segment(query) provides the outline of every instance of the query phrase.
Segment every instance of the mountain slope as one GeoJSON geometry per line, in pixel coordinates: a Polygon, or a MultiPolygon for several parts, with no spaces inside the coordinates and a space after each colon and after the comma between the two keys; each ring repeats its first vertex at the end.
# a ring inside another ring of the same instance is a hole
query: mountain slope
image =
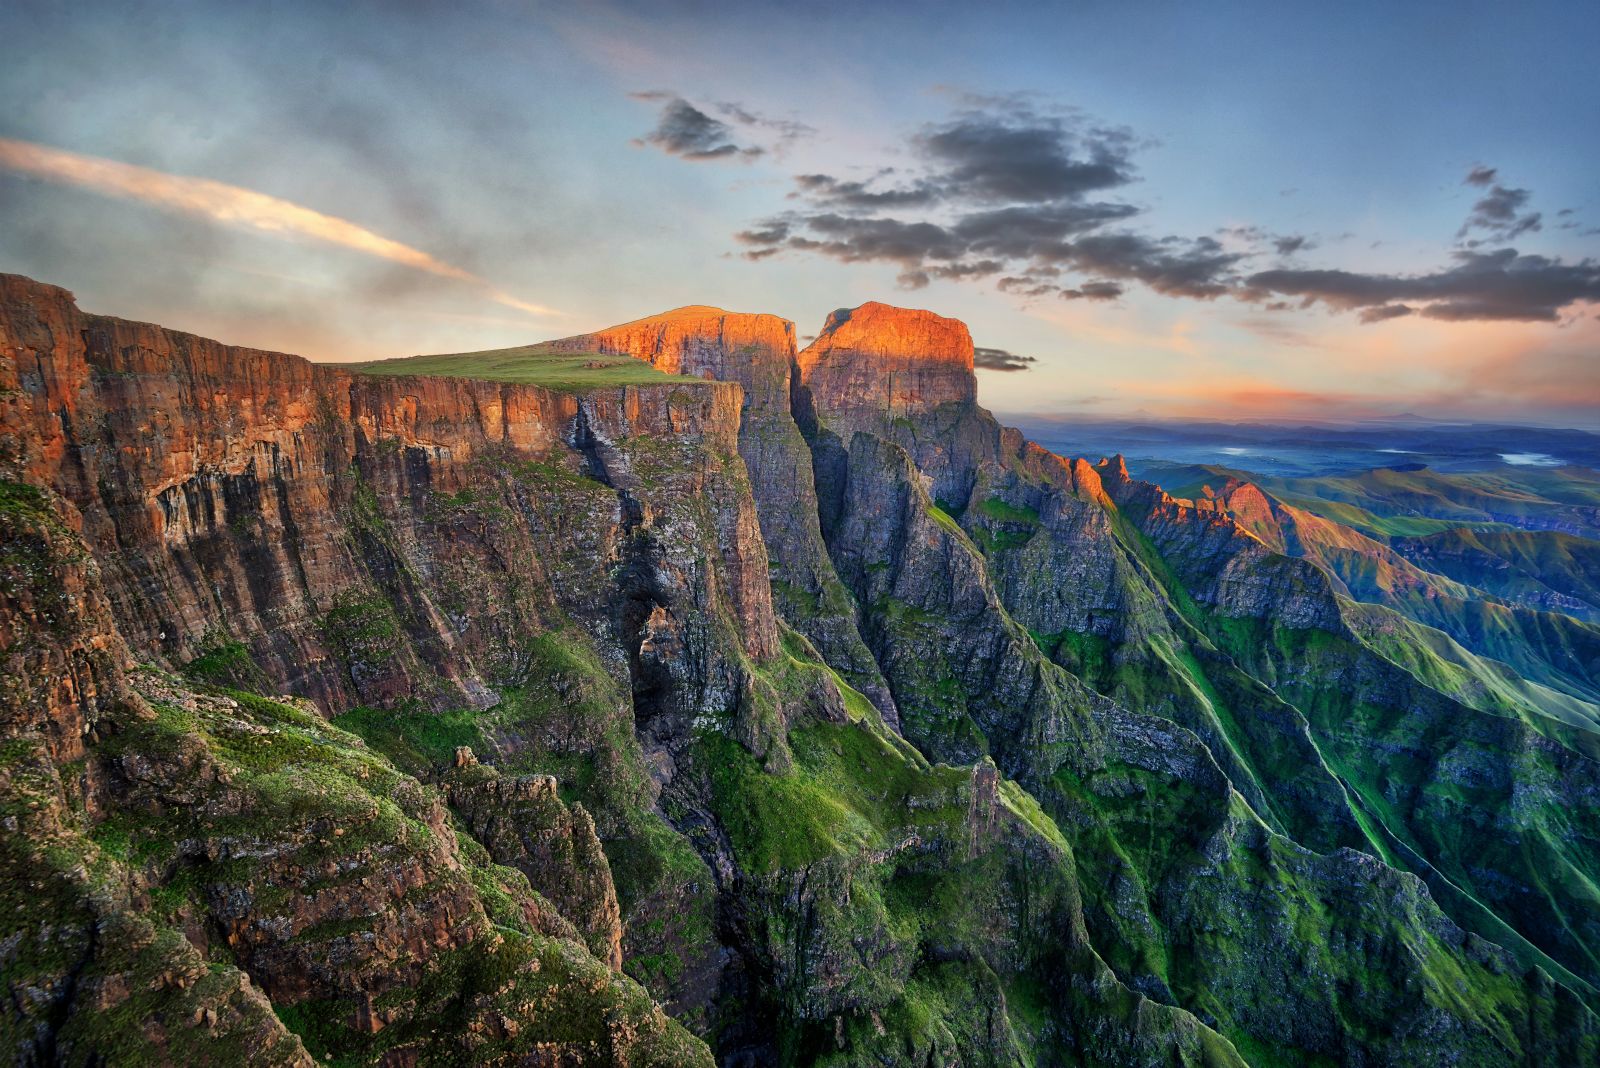
{"type": "Polygon", "coordinates": [[[1600,542],[1551,532],[1474,531],[1465,527],[1424,538],[1395,539],[1392,548],[1418,565],[1514,603],[1538,610],[1559,612],[1591,622],[1600,622],[1600,542]]]}

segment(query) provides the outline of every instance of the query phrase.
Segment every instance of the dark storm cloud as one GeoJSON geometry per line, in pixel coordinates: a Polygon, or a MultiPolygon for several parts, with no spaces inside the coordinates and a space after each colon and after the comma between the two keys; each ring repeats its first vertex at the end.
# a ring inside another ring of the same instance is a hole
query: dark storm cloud
{"type": "Polygon", "coordinates": [[[707,114],[680,97],[665,91],[654,90],[632,94],[635,99],[654,102],[663,101],[656,127],[635,142],[652,144],[668,154],[692,161],[705,161],[734,158],[751,159],[764,153],[760,146],[742,145],[733,142],[734,131],[729,125],[707,114]]]}
{"type": "Polygon", "coordinates": [[[1010,372],[1027,370],[1038,360],[1034,357],[1017,354],[998,348],[976,347],[974,351],[974,367],[980,369],[1010,372]]]}
{"type": "MultiPolygon", "coordinates": [[[[1385,275],[1333,270],[1279,270],[1260,272],[1245,279],[1246,297],[1260,299],[1272,294],[1300,298],[1303,304],[1323,303],[1340,310],[1368,309],[1401,304],[1411,305],[1420,316],[1448,321],[1483,320],[1557,321],[1560,309],[1576,301],[1600,301],[1600,262],[1588,259],[1573,263],[1505,248],[1491,252],[1461,251],[1454,254],[1455,266],[1425,275],[1385,275]]],[[[1404,313],[1394,312],[1380,317],[1387,318],[1404,313]]]]}

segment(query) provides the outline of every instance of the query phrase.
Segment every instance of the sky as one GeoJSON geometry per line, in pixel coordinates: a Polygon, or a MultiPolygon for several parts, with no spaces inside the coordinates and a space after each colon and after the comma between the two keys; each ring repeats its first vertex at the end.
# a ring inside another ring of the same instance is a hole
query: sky
{"type": "Polygon", "coordinates": [[[502,347],[583,332],[691,303],[781,314],[810,336],[831,309],[879,300],[960,317],[980,347],[980,400],[998,413],[1336,421],[1398,414],[1600,428],[1600,13],[1593,3],[987,3],[191,3],[6,2],[0,16],[0,269],[69,287],[84,308],[331,361],[502,347]]]}

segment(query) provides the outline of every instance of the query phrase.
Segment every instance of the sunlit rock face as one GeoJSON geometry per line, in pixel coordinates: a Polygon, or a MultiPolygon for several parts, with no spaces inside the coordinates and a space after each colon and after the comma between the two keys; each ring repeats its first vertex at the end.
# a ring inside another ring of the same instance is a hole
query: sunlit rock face
{"type": "Polygon", "coordinates": [[[926,311],[898,308],[874,302],[852,309],[841,309],[830,314],[816,340],[799,355],[800,375],[819,411],[840,415],[857,409],[891,417],[918,414],[946,404],[976,401],[972,338],[964,323],[926,311]]]}
{"type": "Polygon", "coordinates": [[[551,349],[633,356],[667,373],[716,378],[739,382],[748,395],[764,404],[779,399],[786,408],[788,375],[795,352],[794,324],[774,315],[730,312],[710,306],[688,306],[620,325],[550,343],[551,349]]]}
{"type": "Polygon", "coordinates": [[[1600,777],[1579,726],[1535,717],[1528,693],[1401,614],[1446,621],[1460,595],[1380,544],[1238,481],[1180,498],[1131,476],[1121,456],[1095,464],[1045,451],[976,405],[968,331],[954,320],[875,304],[834,315],[804,354],[786,320],[695,306],[544,346],[563,352],[626,355],[684,377],[570,388],[464,377],[362,373],[80,312],[65,291],[0,274],[0,817],[0,944],[8,947],[0,1042],[20,1063],[507,1064],[1245,1064],[1575,1064],[1598,1063],[1592,844],[1600,835],[1600,777]]]}

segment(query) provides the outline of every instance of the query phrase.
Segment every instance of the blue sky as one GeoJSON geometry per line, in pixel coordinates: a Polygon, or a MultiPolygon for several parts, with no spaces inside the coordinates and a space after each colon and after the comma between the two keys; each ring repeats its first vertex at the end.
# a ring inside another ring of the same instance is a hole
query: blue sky
{"type": "Polygon", "coordinates": [[[11,142],[12,167],[0,167],[0,267],[71,287],[85,307],[327,360],[476,349],[568,334],[694,302],[782,314],[809,335],[830,309],[876,298],[962,317],[981,344],[1034,358],[1023,372],[984,372],[979,397],[1000,412],[1338,418],[1398,411],[1585,425],[1600,423],[1600,273],[1584,260],[1600,254],[1600,15],[1592,4],[1260,4],[894,5],[796,4],[22,4],[0,11],[0,137],[11,142]],[[441,270],[327,236],[332,223],[297,230],[250,224],[160,177],[249,191],[413,250],[441,270]],[[1115,218],[1040,250],[963,238],[1000,209],[1039,218],[1109,204],[1115,218]],[[926,203],[883,209],[800,192],[800,174],[877,193],[933,190],[926,203]],[[1011,189],[1039,145],[1074,167],[1100,152],[1109,178],[1066,169],[1024,194],[1011,189]],[[911,226],[933,243],[887,254],[867,236],[911,226]],[[662,118],[675,101],[707,121],[692,145],[662,118]],[[85,158],[142,168],[113,190],[85,158]],[[1466,231],[1476,205],[1492,200],[1509,214],[1466,231]],[[969,264],[970,274],[941,280],[930,267],[969,264]]]}

